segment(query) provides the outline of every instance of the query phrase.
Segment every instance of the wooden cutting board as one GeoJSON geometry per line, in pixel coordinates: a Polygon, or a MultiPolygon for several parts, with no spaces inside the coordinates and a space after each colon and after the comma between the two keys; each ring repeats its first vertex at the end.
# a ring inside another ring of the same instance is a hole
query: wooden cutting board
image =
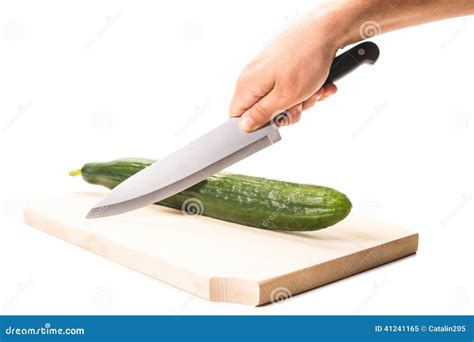
{"type": "Polygon", "coordinates": [[[212,301],[239,303],[255,306],[279,300],[355,274],[415,253],[418,246],[418,234],[394,225],[351,215],[344,221],[327,229],[313,232],[279,232],[257,229],[204,217],[184,215],[180,211],[153,205],[126,214],[98,219],[84,219],[87,212],[105,193],[82,192],[65,194],[30,201],[25,212],[25,222],[30,225],[76,245],[196,295],[212,301]]]}

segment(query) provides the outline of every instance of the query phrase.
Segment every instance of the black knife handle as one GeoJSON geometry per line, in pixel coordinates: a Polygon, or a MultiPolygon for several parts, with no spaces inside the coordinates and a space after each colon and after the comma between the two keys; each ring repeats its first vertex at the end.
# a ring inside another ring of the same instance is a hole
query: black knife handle
{"type": "Polygon", "coordinates": [[[365,63],[370,64],[374,64],[377,60],[379,56],[379,48],[375,43],[369,41],[365,42],[362,42],[336,57],[333,62],[330,69],[329,75],[324,84],[332,83],[345,76],[360,66],[360,65],[365,63]]]}
{"type": "MultiPolygon", "coordinates": [[[[363,64],[375,64],[379,56],[379,48],[375,43],[368,41],[359,44],[339,55],[333,60],[328,77],[327,78],[323,85],[326,85],[334,82],[345,76],[363,64]]],[[[288,111],[284,111],[271,119],[270,123],[276,127],[280,127],[283,124],[287,123],[289,119],[288,111]]]]}
{"type": "MultiPolygon", "coordinates": [[[[369,42],[363,42],[336,56],[332,62],[328,77],[324,83],[323,86],[329,83],[335,82],[339,79],[349,74],[363,64],[374,64],[376,63],[380,53],[379,47],[375,43],[369,42]]],[[[270,120],[270,124],[275,127],[279,127],[292,121],[289,120],[289,112],[286,110],[275,116],[270,120]]]]}

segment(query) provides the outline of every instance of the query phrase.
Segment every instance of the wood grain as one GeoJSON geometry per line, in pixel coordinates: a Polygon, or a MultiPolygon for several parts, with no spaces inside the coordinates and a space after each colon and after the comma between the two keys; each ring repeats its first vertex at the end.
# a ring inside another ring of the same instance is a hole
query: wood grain
{"type": "Polygon", "coordinates": [[[406,230],[396,225],[351,215],[344,221],[327,229],[313,232],[279,232],[257,229],[204,217],[184,215],[179,211],[154,205],[121,215],[98,219],[84,219],[87,212],[105,193],[82,192],[65,194],[29,201],[25,213],[25,223],[97,254],[211,301],[228,302],[257,306],[312,289],[415,253],[418,247],[418,234],[406,230]]]}

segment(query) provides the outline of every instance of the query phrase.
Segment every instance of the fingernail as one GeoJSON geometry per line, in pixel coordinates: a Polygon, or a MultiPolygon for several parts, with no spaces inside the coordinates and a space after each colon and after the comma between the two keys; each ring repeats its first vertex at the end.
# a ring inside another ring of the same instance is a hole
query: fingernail
{"type": "Polygon", "coordinates": [[[244,116],[243,116],[239,124],[241,130],[248,132],[252,130],[254,128],[255,124],[255,123],[252,117],[248,115],[244,116]]]}

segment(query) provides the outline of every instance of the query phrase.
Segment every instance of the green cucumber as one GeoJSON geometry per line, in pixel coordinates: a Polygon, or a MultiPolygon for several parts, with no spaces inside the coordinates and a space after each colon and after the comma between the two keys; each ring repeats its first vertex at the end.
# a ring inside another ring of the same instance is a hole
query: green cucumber
{"type": "MultiPolygon", "coordinates": [[[[326,187],[314,185],[300,184],[268,179],[228,173],[219,173],[173,196],[161,201],[157,204],[180,210],[185,214],[198,214],[222,220],[264,229],[292,231],[313,231],[331,226],[345,218],[350,212],[352,205],[347,196],[336,190],[326,187]]],[[[80,169],[69,172],[71,176],[81,175],[86,182],[100,185],[112,189],[132,175],[150,165],[155,160],[145,159],[120,159],[107,162],[101,162],[87,163],[80,169]]]]}

